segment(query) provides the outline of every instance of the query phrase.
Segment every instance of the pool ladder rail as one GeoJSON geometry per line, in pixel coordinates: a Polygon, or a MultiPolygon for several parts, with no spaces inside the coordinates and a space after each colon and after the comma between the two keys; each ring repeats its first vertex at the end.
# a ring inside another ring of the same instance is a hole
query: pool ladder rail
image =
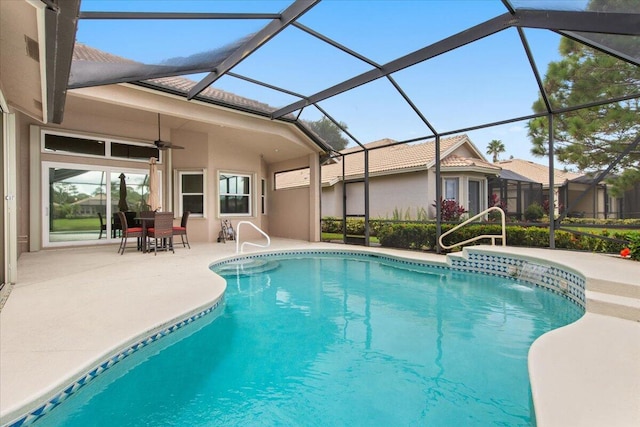
{"type": "Polygon", "coordinates": [[[236,232],[236,254],[243,253],[244,247],[246,245],[248,245],[263,248],[268,248],[270,245],[270,237],[262,230],[250,221],[241,221],[237,223],[236,232]],[[267,240],[266,244],[262,245],[262,244],[253,243],[248,241],[243,242],[240,246],[241,234],[241,227],[244,223],[252,226],[256,230],[264,236],[267,240]]]}
{"type": "Polygon", "coordinates": [[[444,249],[449,249],[485,238],[491,239],[491,244],[495,246],[495,239],[502,239],[502,246],[506,246],[506,223],[504,210],[499,207],[495,206],[489,208],[459,224],[441,235],[439,239],[439,246],[444,249]],[[492,211],[499,211],[501,215],[501,234],[484,234],[448,246],[443,243],[443,238],[448,235],[467,224],[487,214],[492,211]]]}

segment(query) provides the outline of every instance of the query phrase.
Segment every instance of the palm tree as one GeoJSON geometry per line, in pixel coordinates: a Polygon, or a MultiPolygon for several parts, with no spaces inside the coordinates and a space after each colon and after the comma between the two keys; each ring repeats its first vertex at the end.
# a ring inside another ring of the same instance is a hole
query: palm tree
{"type": "Polygon", "coordinates": [[[501,140],[496,140],[494,139],[488,144],[486,152],[487,155],[492,155],[492,160],[494,163],[499,161],[499,154],[506,152],[505,147],[501,140]]]}

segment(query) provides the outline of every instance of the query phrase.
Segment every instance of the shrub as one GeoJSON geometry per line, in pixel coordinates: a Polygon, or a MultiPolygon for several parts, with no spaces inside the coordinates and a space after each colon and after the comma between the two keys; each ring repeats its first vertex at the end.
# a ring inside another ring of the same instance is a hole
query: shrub
{"type": "Polygon", "coordinates": [[[378,235],[381,246],[408,249],[431,249],[435,248],[436,225],[432,223],[428,224],[406,223],[386,223],[379,228],[378,235]]]}
{"type": "MultiPolygon", "coordinates": [[[[427,250],[434,249],[436,244],[436,225],[432,223],[387,223],[381,226],[378,236],[382,246],[409,249],[420,249],[427,250]]],[[[579,250],[585,250],[602,253],[618,253],[627,245],[623,242],[601,239],[594,237],[578,235],[565,230],[555,230],[555,246],[560,249],[579,250]]],[[[549,247],[549,230],[544,227],[506,226],[507,243],[511,246],[542,247],[549,247]]],[[[498,235],[501,230],[500,225],[489,223],[474,223],[457,230],[442,241],[446,245],[467,240],[479,235],[498,235]]],[[[632,259],[640,259],[640,232],[622,232],[611,235],[605,230],[602,234],[616,239],[628,241],[632,259]]],[[[470,245],[485,244],[490,243],[490,239],[484,239],[470,243],[470,245]]],[[[455,225],[449,224],[442,224],[442,233],[451,229],[455,225]]],[[[500,239],[496,243],[501,244],[500,239]]]]}
{"type": "Polygon", "coordinates": [[[525,209],[524,216],[527,221],[535,222],[540,220],[545,214],[543,208],[537,203],[532,203],[525,209]]]}
{"type": "MultiPolygon", "coordinates": [[[[447,200],[441,199],[440,203],[441,221],[459,221],[462,215],[468,211],[464,207],[460,205],[454,200],[447,200]]],[[[438,206],[434,201],[433,207],[438,208],[438,206]]]]}
{"type": "Polygon", "coordinates": [[[632,232],[627,235],[627,239],[629,240],[630,258],[634,260],[640,260],[640,233],[636,232],[632,232]]]}

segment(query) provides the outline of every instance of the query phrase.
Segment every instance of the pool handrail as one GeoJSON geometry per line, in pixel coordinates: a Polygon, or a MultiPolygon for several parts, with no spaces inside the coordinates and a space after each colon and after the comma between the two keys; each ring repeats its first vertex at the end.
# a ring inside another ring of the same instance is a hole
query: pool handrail
{"type": "Polygon", "coordinates": [[[270,246],[270,237],[266,233],[253,223],[249,221],[241,221],[237,223],[236,232],[236,254],[243,253],[244,245],[249,245],[262,248],[266,248],[270,246]],[[263,245],[246,241],[240,245],[240,232],[242,224],[249,224],[260,233],[267,239],[266,245],[263,245]]]}
{"type": "Polygon", "coordinates": [[[504,210],[497,206],[493,206],[483,211],[461,223],[441,235],[438,242],[441,248],[446,249],[451,249],[457,246],[460,246],[471,242],[485,238],[490,238],[492,246],[495,246],[495,239],[498,238],[502,239],[502,246],[506,246],[506,223],[504,210]],[[491,211],[499,211],[501,215],[501,235],[489,234],[485,234],[474,237],[461,242],[455,243],[449,246],[443,244],[443,238],[465,225],[473,221],[478,218],[483,216],[491,211]]]}

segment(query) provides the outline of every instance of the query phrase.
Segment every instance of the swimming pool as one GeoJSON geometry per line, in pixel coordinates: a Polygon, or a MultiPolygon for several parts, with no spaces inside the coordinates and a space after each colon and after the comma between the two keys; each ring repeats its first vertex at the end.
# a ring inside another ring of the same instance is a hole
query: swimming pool
{"type": "MultiPolygon", "coordinates": [[[[110,369],[35,424],[40,425],[356,425],[527,425],[531,424],[526,358],[529,345],[542,333],[574,321],[582,315],[582,309],[562,296],[506,278],[457,272],[453,270],[354,254],[334,256],[291,255],[284,257],[266,257],[252,268],[263,272],[258,274],[227,275],[226,307],[218,319],[202,319],[194,323],[191,335],[157,343],[110,369]]],[[[230,273],[246,268],[228,262],[217,267],[230,273]]]]}

